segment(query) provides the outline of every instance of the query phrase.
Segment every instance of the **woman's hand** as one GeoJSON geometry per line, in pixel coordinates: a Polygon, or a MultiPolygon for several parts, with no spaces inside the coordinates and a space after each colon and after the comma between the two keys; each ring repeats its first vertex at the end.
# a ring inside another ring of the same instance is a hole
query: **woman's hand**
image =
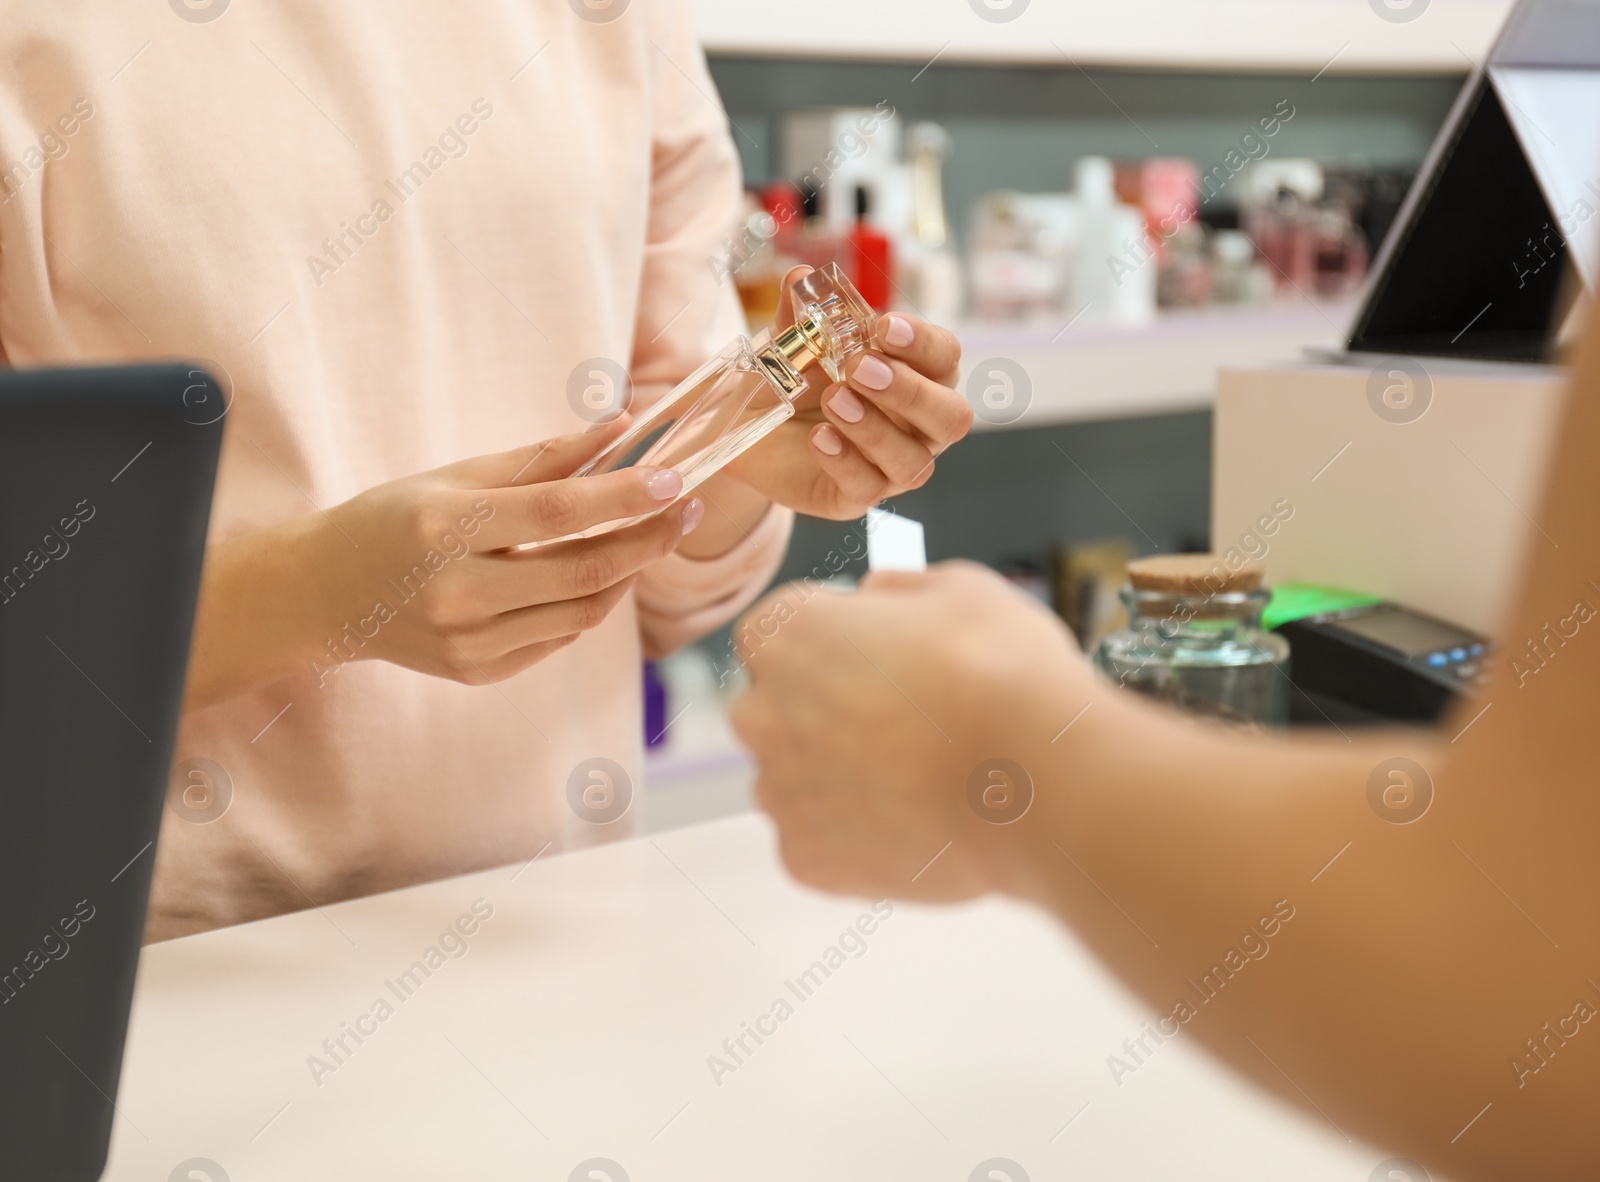
{"type": "MultiPolygon", "coordinates": [[[[955,389],[959,373],[960,345],[950,332],[900,312],[879,317],[873,349],[852,359],[846,369],[846,384],[835,386],[819,375],[797,405],[797,414],[728,467],[728,474],[754,487],[768,498],[809,515],[838,520],[854,518],[885,499],[922,485],[932,476],[936,456],[968,433],[973,417],[970,406],[955,389]]],[[[801,267],[785,276],[785,289],[806,269],[801,267]]],[[[788,309],[779,320],[782,328],[793,321],[788,309]]]]}
{"type": "Polygon", "coordinates": [[[381,485],[329,510],[212,547],[208,558],[190,677],[189,708],[207,705],[291,674],[314,672],[323,683],[351,660],[383,660],[468,684],[487,684],[514,676],[602,623],[645,567],[673,551],[705,511],[697,498],[657,514],[682,491],[682,481],[672,470],[633,469],[581,480],[564,478],[622,431],[621,420],[604,430],[477,458],[381,485]],[[586,540],[553,541],[601,524],[656,513],[645,521],[586,540]]]}
{"type": "MultiPolygon", "coordinates": [[[[844,893],[939,899],[963,898],[1004,885],[993,868],[993,847],[1004,826],[973,809],[969,791],[976,768],[999,757],[1037,768],[1053,737],[1093,693],[1105,694],[1059,620],[991,573],[970,564],[951,562],[924,574],[872,574],[854,594],[838,594],[795,585],[779,589],[750,611],[734,632],[750,674],[750,690],[733,706],[733,726],[759,762],[756,796],[778,825],[783,859],[796,878],[812,886],[844,893]]],[[[980,776],[985,813],[1024,787],[980,776]]]]}

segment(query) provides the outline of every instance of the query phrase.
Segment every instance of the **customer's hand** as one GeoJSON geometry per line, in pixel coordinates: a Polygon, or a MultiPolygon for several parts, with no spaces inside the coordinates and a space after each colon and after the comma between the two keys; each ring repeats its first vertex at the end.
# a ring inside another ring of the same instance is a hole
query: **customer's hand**
{"type": "MultiPolygon", "coordinates": [[[[960,345],[950,332],[911,316],[897,312],[879,318],[872,349],[849,362],[844,385],[833,385],[820,373],[798,404],[795,416],[728,466],[728,474],[756,488],[768,498],[809,515],[838,520],[857,517],[882,500],[923,485],[932,475],[937,454],[966,435],[974,418],[970,406],[955,389],[959,373],[960,345]]],[[[785,276],[784,289],[808,269],[799,268],[785,276]]],[[[779,328],[792,324],[792,310],[785,308],[779,328]]]]}
{"type": "Polygon", "coordinates": [[[381,660],[468,684],[486,684],[513,676],[603,623],[645,567],[672,552],[705,512],[698,497],[656,514],[681,493],[682,481],[675,471],[636,468],[596,477],[565,479],[626,426],[619,420],[605,429],[469,460],[377,486],[334,508],[212,547],[203,592],[189,700],[191,709],[290,674],[312,672],[324,683],[352,660],[381,660]],[[552,542],[600,524],[655,513],[646,520],[590,539],[552,542]],[[537,542],[551,543],[522,551],[514,547],[537,542]]]}
{"type": "Polygon", "coordinates": [[[838,594],[793,585],[774,591],[734,630],[750,674],[750,689],[733,707],[734,728],[759,762],[756,796],[778,825],[783,859],[796,878],[834,892],[949,900],[998,888],[989,853],[995,830],[968,806],[968,780],[979,763],[1000,755],[1035,766],[1033,757],[1098,687],[1070,635],[1053,616],[982,567],[950,562],[923,574],[872,574],[856,593],[838,594]]]}

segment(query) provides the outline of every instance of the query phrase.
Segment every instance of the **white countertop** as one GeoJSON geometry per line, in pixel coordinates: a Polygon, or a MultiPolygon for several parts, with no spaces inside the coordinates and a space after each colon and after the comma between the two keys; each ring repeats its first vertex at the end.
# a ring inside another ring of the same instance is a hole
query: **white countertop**
{"type": "Polygon", "coordinates": [[[1357,1180],[1386,1156],[1265,1100],[1203,1058],[1192,1039],[1173,1038],[1118,1085],[1106,1061],[1150,1014],[1119,990],[1063,929],[1031,910],[994,900],[947,910],[897,905],[807,997],[788,988],[871,907],[798,889],[780,871],[766,820],[744,816],[153,946],[143,953],[108,1174],[112,1182],[162,1182],[184,1160],[209,1158],[234,1182],[510,1178],[565,1180],[591,1157],[619,1162],[630,1180],[966,1180],[982,1160],[1008,1158],[1033,1178],[1357,1180]],[[480,898],[494,914],[404,1000],[387,988],[480,898]],[[707,1062],[782,997],[793,1011],[718,1080],[707,1062]],[[382,1000],[393,1013],[360,1023],[372,1032],[336,1066],[321,1044],[382,1000]],[[334,1067],[315,1080],[309,1055],[334,1067]]]}

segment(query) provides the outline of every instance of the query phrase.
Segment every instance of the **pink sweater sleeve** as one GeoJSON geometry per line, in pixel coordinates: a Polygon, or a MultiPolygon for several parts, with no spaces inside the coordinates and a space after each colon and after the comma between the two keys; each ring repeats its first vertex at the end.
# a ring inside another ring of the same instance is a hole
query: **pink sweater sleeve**
{"type": "MultiPolygon", "coordinates": [[[[713,264],[728,253],[741,211],[741,171],[726,116],[718,101],[683,0],[645,8],[657,19],[652,64],[654,92],[650,213],[631,368],[636,410],[646,408],[747,328],[732,279],[713,264]]],[[[787,546],[794,515],[775,505],[747,539],[716,560],[698,561],[674,555],[645,570],[636,587],[641,634],[647,656],[663,655],[728,622],[772,580],[787,546]]]]}
{"type": "Polygon", "coordinates": [[[653,566],[635,587],[644,653],[651,660],[663,656],[730,621],[770,583],[787,549],[793,522],[793,512],[774,505],[746,540],[718,559],[698,562],[675,554],[653,566]]]}

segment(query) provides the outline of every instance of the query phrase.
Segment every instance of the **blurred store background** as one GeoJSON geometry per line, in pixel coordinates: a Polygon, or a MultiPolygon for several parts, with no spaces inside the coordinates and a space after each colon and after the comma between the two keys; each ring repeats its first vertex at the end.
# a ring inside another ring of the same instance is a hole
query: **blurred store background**
{"type": "MultiPolygon", "coordinates": [[[[1342,337],[1370,263],[1468,72],[1486,51],[1508,7],[1506,0],[1141,0],[1071,4],[1055,0],[948,0],[787,5],[695,0],[697,19],[743,163],[748,217],[730,236],[728,264],[755,330],[772,320],[785,267],[838,259],[880,309],[908,308],[957,331],[967,360],[962,384],[979,417],[974,435],[939,461],[937,478],[893,507],[925,524],[930,562],[959,556],[991,564],[1058,609],[1086,642],[1117,625],[1115,592],[1128,557],[1209,549],[1212,390],[1218,365],[1285,360],[1342,337]]],[[[652,688],[652,769],[645,821],[651,828],[743,807],[749,775],[718,708],[739,675],[726,632],[664,664],[652,688]],[[677,799],[669,788],[694,779],[698,797],[677,799]]],[[[801,521],[782,580],[818,571],[855,524],[801,521]]]]}

